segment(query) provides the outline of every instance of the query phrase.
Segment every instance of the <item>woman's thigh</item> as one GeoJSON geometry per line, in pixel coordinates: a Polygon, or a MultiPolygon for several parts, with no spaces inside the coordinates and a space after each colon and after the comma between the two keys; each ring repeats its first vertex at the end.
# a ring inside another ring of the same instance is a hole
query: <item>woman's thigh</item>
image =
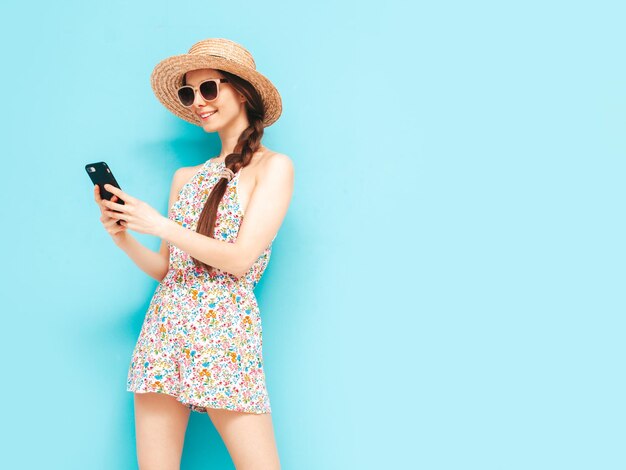
{"type": "Polygon", "coordinates": [[[180,466],[185,434],[187,427],[191,410],[173,397],[164,393],[134,393],[136,439],[138,464],[141,470],[150,470],[154,469],[165,470],[178,470],[180,466]]]}
{"type": "Polygon", "coordinates": [[[210,408],[206,408],[210,418],[224,442],[237,470],[280,470],[280,465],[273,427],[271,413],[259,414],[238,412],[229,410],[210,408]]]}

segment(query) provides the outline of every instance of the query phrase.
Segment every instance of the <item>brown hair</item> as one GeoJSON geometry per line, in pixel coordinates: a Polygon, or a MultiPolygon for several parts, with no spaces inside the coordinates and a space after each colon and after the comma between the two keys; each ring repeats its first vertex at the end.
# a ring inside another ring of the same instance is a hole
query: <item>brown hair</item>
{"type": "MultiPolygon", "coordinates": [[[[254,153],[259,150],[264,130],[263,122],[265,111],[261,97],[254,87],[247,81],[238,76],[215,68],[229,80],[229,84],[246,98],[245,107],[249,125],[241,134],[232,153],[226,156],[224,164],[236,174],[240,169],[247,166],[250,162],[254,153]]],[[[211,191],[198,220],[196,231],[204,235],[214,238],[214,228],[217,217],[217,210],[227,188],[228,180],[224,178],[220,178],[211,191]]],[[[210,273],[214,271],[213,267],[191,256],[195,267],[206,269],[210,273]]],[[[186,78],[183,74],[183,84],[186,84],[186,78]]]]}

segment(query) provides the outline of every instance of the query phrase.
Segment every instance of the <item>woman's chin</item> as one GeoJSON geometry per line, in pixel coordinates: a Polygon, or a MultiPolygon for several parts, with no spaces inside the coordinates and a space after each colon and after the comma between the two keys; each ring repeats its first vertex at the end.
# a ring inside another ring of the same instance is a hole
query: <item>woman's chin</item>
{"type": "Polygon", "coordinates": [[[200,124],[203,129],[208,130],[210,129],[213,130],[215,129],[215,124],[211,122],[201,122],[200,124]]]}
{"type": "Polygon", "coordinates": [[[200,125],[203,127],[207,127],[207,125],[212,125],[218,117],[217,116],[218,113],[217,112],[212,115],[206,118],[199,118],[200,121],[200,125]]]}

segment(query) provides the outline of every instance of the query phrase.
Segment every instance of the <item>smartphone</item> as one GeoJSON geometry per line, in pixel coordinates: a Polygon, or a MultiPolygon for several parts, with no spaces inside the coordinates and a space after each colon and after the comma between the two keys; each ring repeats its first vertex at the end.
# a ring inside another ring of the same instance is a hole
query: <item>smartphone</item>
{"type": "MultiPolygon", "coordinates": [[[[111,192],[105,190],[104,185],[108,183],[116,187],[121,189],[118,183],[106,162],[102,161],[96,163],[92,163],[85,165],[85,169],[89,176],[93,184],[99,186],[101,197],[110,201],[113,196],[111,192]]],[[[124,201],[118,198],[115,202],[123,205],[124,201]]],[[[121,225],[120,220],[118,220],[116,224],[121,225]]]]}

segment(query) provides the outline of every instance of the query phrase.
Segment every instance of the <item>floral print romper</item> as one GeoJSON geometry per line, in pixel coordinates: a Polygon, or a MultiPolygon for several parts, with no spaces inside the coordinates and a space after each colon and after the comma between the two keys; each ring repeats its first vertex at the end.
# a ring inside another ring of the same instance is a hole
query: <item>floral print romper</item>
{"type": "MultiPolygon", "coordinates": [[[[140,393],[153,392],[169,394],[195,412],[206,413],[206,407],[253,413],[271,413],[263,366],[262,345],[262,326],[259,308],[253,290],[268,265],[274,236],[272,241],[251,267],[247,273],[239,278],[218,268],[212,273],[196,268],[188,254],[169,243],[169,270],[154,292],[133,352],[127,378],[127,391],[140,393]]],[[[209,159],[181,189],[178,198],[169,211],[168,217],[182,226],[195,231],[199,216],[214,185],[218,182],[225,163],[209,159]]],[[[244,215],[239,203],[237,188],[240,170],[230,181],[219,205],[214,234],[215,239],[231,243],[235,241],[244,215]]]]}

